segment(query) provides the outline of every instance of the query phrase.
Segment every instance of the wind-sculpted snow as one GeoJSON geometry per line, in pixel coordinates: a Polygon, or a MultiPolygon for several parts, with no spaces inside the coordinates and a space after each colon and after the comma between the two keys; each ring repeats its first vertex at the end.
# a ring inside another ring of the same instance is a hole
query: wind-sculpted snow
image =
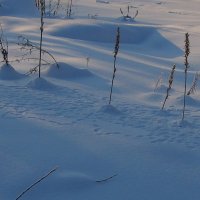
{"type": "MultiPolygon", "coordinates": [[[[188,129],[192,135],[182,134],[182,128],[180,122],[181,108],[181,104],[177,104],[177,109],[171,106],[161,113],[160,108],[127,103],[114,100],[116,106],[107,106],[107,99],[101,96],[92,94],[88,91],[83,91],[57,86],[49,80],[41,79],[37,78],[29,83],[28,87],[21,87],[1,85],[0,90],[2,95],[1,98],[0,107],[4,113],[3,117],[9,118],[11,117],[32,119],[38,121],[51,125],[61,127],[73,127],[79,124],[79,127],[87,125],[89,129],[93,131],[94,134],[103,135],[112,135],[119,134],[125,137],[128,136],[132,138],[137,137],[141,138],[143,137],[152,142],[165,142],[174,143],[179,142],[191,148],[198,149],[200,144],[196,139],[198,137],[198,129],[200,128],[197,117],[192,117],[193,113],[197,114],[199,112],[198,105],[192,107],[190,112],[187,112],[191,119],[188,119],[188,125],[186,125],[184,129],[188,129]],[[144,130],[140,133],[138,130],[142,128],[144,130]],[[191,126],[193,122],[196,126],[191,126]],[[9,90],[9,94],[5,93],[9,90]],[[119,130],[123,129],[123,133],[119,130]]],[[[164,94],[158,98],[156,94],[152,94],[152,98],[147,101],[152,101],[155,105],[155,100],[159,106],[161,100],[164,98],[164,94]]],[[[145,97],[139,97],[145,101],[146,101],[145,97]]]]}
{"type": "Polygon", "coordinates": [[[159,50],[163,50],[167,49],[170,51],[176,51],[180,54],[182,51],[172,43],[161,35],[155,27],[146,25],[140,25],[128,24],[118,23],[120,24],[101,22],[103,23],[93,23],[89,24],[87,21],[80,23],[77,21],[77,23],[75,19],[73,24],[68,24],[64,27],[57,28],[57,30],[50,32],[52,35],[75,39],[79,40],[83,40],[96,42],[109,43],[114,43],[115,41],[116,30],[119,25],[120,29],[120,42],[129,44],[149,46],[154,49],[158,48],[159,50]]]}
{"type": "Polygon", "coordinates": [[[2,8],[0,10],[1,15],[19,16],[27,16],[31,17],[39,15],[38,14],[38,12],[35,6],[35,4],[34,0],[0,0],[0,3],[2,3],[2,8]]]}
{"type": "Polygon", "coordinates": [[[52,83],[48,81],[43,78],[37,78],[35,79],[30,81],[27,85],[27,87],[31,89],[42,90],[56,90],[58,87],[52,83]]]}
{"type": "Polygon", "coordinates": [[[135,45],[137,47],[139,46],[144,48],[145,50],[149,50],[150,55],[155,54],[160,54],[167,57],[174,57],[182,55],[183,51],[170,41],[163,36],[156,27],[142,24],[136,24],[112,23],[103,22],[99,23],[90,23],[86,20],[74,20],[73,23],[62,23],[58,26],[57,26],[56,30],[51,29],[47,32],[52,35],[67,38],[91,42],[103,43],[114,44],[115,40],[116,31],[118,26],[120,27],[120,43],[123,44],[135,45]]]}
{"type": "Polygon", "coordinates": [[[181,122],[183,103],[184,75],[184,36],[187,31],[190,35],[190,49],[187,91],[192,85],[193,77],[199,69],[200,39],[199,24],[199,4],[197,0],[181,0],[164,1],[144,0],[134,1],[112,0],[99,1],[91,0],[74,0],[72,8],[73,13],[70,19],[55,17],[45,17],[44,22],[43,49],[53,55],[54,61],[47,54],[42,54],[41,78],[38,78],[38,72],[25,76],[29,70],[37,66],[39,54],[38,50],[28,51],[18,46],[17,35],[22,35],[35,45],[39,47],[40,35],[40,22],[39,13],[34,4],[35,0],[0,0],[0,21],[4,34],[4,39],[8,41],[8,57],[10,62],[9,66],[3,65],[3,58],[0,54],[1,69],[0,75],[0,199],[5,200],[15,199],[32,184],[56,167],[57,170],[25,193],[21,199],[34,200],[175,200],[199,200],[200,192],[200,133],[200,106],[198,81],[193,94],[186,97],[186,106],[185,119],[181,122]],[[108,105],[113,68],[113,52],[115,47],[116,29],[120,26],[121,41],[116,61],[116,72],[111,105],[108,105]],[[164,109],[161,109],[169,83],[170,68],[175,64],[177,66],[172,87],[164,109]],[[138,16],[132,21],[124,21],[120,12],[120,7],[125,13],[129,5],[130,13],[138,9],[138,16]],[[51,63],[56,60],[61,68],[51,63]],[[96,180],[107,180],[102,182],[96,180]]]}
{"type": "Polygon", "coordinates": [[[1,66],[0,69],[0,79],[5,80],[14,80],[22,78],[23,78],[27,77],[25,75],[18,72],[9,64],[7,64],[9,65],[5,64],[1,66]]]}
{"type": "Polygon", "coordinates": [[[43,74],[49,77],[61,79],[79,79],[86,78],[94,76],[88,69],[83,69],[77,68],[65,63],[58,63],[59,67],[59,69],[55,64],[50,66],[43,74]]]}

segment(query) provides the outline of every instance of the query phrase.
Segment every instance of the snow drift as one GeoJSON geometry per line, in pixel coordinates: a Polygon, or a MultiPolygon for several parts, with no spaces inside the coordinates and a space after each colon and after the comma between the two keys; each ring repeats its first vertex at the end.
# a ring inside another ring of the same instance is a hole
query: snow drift
{"type": "Polygon", "coordinates": [[[5,65],[1,66],[0,71],[0,79],[5,80],[14,80],[26,77],[26,76],[18,72],[9,64],[7,65],[8,64],[3,64],[5,65]]]}
{"type": "Polygon", "coordinates": [[[87,69],[76,68],[72,66],[65,63],[59,63],[58,62],[59,68],[54,64],[49,67],[43,74],[49,77],[61,79],[75,79],[82,78],[91,77],[94,75],[87,69]]]}
{"type": "Polygon", "coordinates": [[[165,55],[170,55],[179,56],[183,54],[183,51],[170,41],[163,36],[156,27],[142,24],[125,24],[121,23],[119,24],[103,22],[99,23],[88,23],[88,21],[81,20],[81,21],[77,20],[73,20],[73,23],[67,23],[63,22],[53,30],[49,30],[49,34],[56,36],[85,41],[91,42],[106,43],[115,43],[116,33],[117,27],[120,26],[120,43],[140,46],[144,48],[153,49],[151,50],[160,52],[164,51],[168,53],[165,55]]]}
{"type": "Polygon", "coordinates": [[[9,12],[9,15],[14,16],[34,16],[38,15],[38,10],[36,9],[35,2],[34,0],[0,0],[0,2],[2,6],[0,9],[1,16],[2,15],[7,15],[9,12]]]}

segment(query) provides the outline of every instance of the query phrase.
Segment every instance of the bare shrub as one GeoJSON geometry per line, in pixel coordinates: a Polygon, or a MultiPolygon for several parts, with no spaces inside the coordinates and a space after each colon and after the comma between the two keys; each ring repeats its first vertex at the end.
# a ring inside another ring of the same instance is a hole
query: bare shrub
{"type": "Polygon", "coordinates": [[[137,11],[139,10],[134,11],[136,12],[132,14],[134,15],[130,15],[130,11],[133,7],[129,5],[127,6],[127,10],[125,14],[125,10],[124,12],[120,7],[120,11],[122,15],[124,20],[127,21],[133,21],[137,16],[139,12],[137,11]]]}
{"type": "MultiPolygon", "coordinates": [[[[41,66],[45,65],[49,65],[53,64],[48,60],[50,59],[44,58],[48,56],[53,62],[54,63],[56,64],[57,68],[59,68],[59,66],[56,60],[52,54],[48,51],[41,48],[36,44],[35,44],[28,39],[23,36],[19,36],[18,39],[18,45],[19,45],[22,52],[24,52],[23,55],[21,55],[19,59],[15,60],[19,62],[21,61],[25,61],[25,60],[29,61],[33,60],[34,61],[38,61],[39,59],[37,53],[41,51],[41,53],[43,56],[43,58],[41,58],[41,66]]],[[[28,74],[30,74],[38,71],[39,67],[39,64],[29,70],[28,74]]]]}

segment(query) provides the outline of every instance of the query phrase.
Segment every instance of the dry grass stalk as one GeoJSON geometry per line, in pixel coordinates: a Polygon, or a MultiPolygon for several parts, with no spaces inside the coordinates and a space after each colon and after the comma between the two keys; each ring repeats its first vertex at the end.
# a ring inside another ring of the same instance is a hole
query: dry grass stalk
{"type": "Polygon", "coordinates": [[[52,7],[52,0],[49,0],[49,6],[48,4],[49,11],[48,15],[49,13],[49,17],[50,17],[53,10],[52,7]]]}
{"type": "Polygon", "coordinates": [[[66,14],[67,18],[71,18],[72,13],[72,9],[73,1],[71,0],[69,0],[67,6],[67,13],[66,14]]]}
{"type": "Polygon", "coordinates": [[[197,85],[200,78],[200,74],[198,73],[196,73],[194,77],[194,79],[191,87],[187,93],[187,95],[194,94],[196,91],[197,85]]]}
{"type": "Polygon", "coordinates": [[[117,176],[119,174],[115,174],[111,176],[104,179],[94,181],[97,183],[100,183],[105,182],[117,176]]]}
{"type": "Polygon", "coordinates": [[[165,99],[163,103],[162,109],[163,111],[166,102],[169,96],[169,93],[172,87],[174,77],[174,73],[175,71],[176,65],[174,64],[171,71],[169,78],[169,82],[168,80],[169,84],[167,89],[167,93],[165,99]]]}
{"type": "Polygon", "coordinates": [[[46,7],[45,4],[45,0],[35,0],[36,6],[40,12],[40,45],[39,60],[39,66],[38,64],[39,72],[39,77],[40,79],[42,60],[42,46],[43,38],[44,24],[45,8],[46,7]]]}
{"type": "Polygon", "coordinates": [[[110,92],[109,104],[110,106],[112,98],[113,86],[115,77],[116,69],[116,60],[119,49],[120,37],[120,29],[118,26],[117,31],[117,33],[115,45],[114,54],[114,68],[113,72],[112,81],[110,92]]]}
{"type": "Polygon", "coordinates": [[[182,120],[184,120],[185,115],[186,99],[187,82],[187,73],[190,66],[189,65],[188,59],[190,52],[190,46],[189,35],[187,32],[185,35],[185,52],[184,56],[185,60],[184,62],[185,68],[185,77],[184,92],[184,96],[183,109],[182,120]]]}
{"type": "Polygon", "coordinates": [[[87,69],[89,66],[90,57],[86,57],[86,63],[87,69]]]}
{"type": "Polygon", "coordinates": [[[53,0],[49,0],[48,5],[48,9],[46,13],[46,15],[47,13],[49,17],[54,16],[56,16],[58,14],[58,10],[60,6],[60,1],[58,0],[56,4],[53,0]]]}
{"type": "Polygon", "coordinates": [[[56,9],[54,11],[54,16],[58,14],[59,6],[60,8],[60,2],[61,4],[60,0],[58,0],[56,4],[56,9]]]}
{"type": "Polygon", "coordinates": [[[154,92],[161,86],[163,82],[163,78],[162,73],[161,74],[158,78],[158,79],[155,84],[154,91],[154,92]]]}
{"type": "Polygon", "coordinates": [[[30,186],[17,197],[16,200],[20,199],[24,194],[25,196],[25,192],[26,193],[35,186],[45,179],[58,169],[58,167],[55,168],[50,171],[44,176],[42,177],[30,186]]]}
{"type": "Polygon", "coordinates": [[[3,57],[3,63],[4,61],[7,65],[9,64],[8,55],[8,41],[5,39],[3,29],[1,23],[0,26],[0,32],[1,30],[0,39],[0,50],[3,57]]]}

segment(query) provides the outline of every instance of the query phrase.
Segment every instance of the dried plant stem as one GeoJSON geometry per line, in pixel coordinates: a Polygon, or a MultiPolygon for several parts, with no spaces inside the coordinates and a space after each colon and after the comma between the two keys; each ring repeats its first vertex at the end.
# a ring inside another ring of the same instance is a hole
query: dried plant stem
{"type": "Polygon", "coordinates": [[[115,76],[116,70],[116,56],[114,59],[114,69],[113,73],[111,86],[110,93],[109,104],[111,104],[112,98],[113,88],[115,76]]]}
{"type": "MultiPolygon", "coordinates": [[[[15,61],[10,61],[13,62],[18,62],[26,60],[38,60],[38,55],[35,59],[35,57],[30,57],[30,55],[34,52],[40,51],[41,50],[42,54],[47,54],[55,63],[58,69],[59,67],[59,65],[53,55],[50,52],[46,51],[48,50],[40,49],[40,47],[36,45],[29,40],[23,36],[19,36],[18,38],[19,40],[18,45],[21,46],[21,50],[25,50],[27,52],[23,54],[20,59],[16,59],[15,61]]],[[[49,65],[52,64],[45,59],[41,58],[41,66],[45,65],[49,65]]],[[[39,67],[39,63],[38,65],[29,71],[28,74],[33,72],[37,72],[39,67]]]]}
{"type": "Polygon", "coordinates": [[[41,16],[40,20],[41,24],[40,29],[40,47],[39,62],[39,79],[41,75],[40,76],[41,72],[41,68],[42,54],[42,45],[43,39],[44,23],[43,19],[45,12],[45,0],[40,0],[41,7],[40,8],[41,16]]]}
{"type": "Polygon", "coordinates": [[[52,8],[52,0],[49,0],[49,18],[51,16],[52,8]]]}
{"type": "Polygon", "coordinates": [[[69,18],[70,20],[72,13],[72,7],[73,1],[72,0],[68,0],[67,9],[67,14],[66,12],[67,18],[69,18]]]}
{"type": "Polygon", "coordinates": [[[119,174],[115,174],[111,176],[104,179],[98,180],[95,181],[98,183],[105,182],[113,178],[119,174]]]}
{"type": "Polygon", "coordinates": [[[41,75],[40,76],[41,71],[42,51],[43,34],[44,28],[44,20],[43,20],[45,13],[45,0],[35,0],[36,6],[40,12],[40,39],[39,54],[39,79],[41,75]]]}
{"type": "Polygon", "coordinates": [[[46,54],[50,56],[54,61],[58,69],[59,67],[59,66],[56,60],[52,54],[46,50],[44,49],[42,49],[31,42],[29,42],[31,41],[22,36],[18,37],[21,38],[22,42],[19,42],[18,45],[22,46],[22,49],[26,49],[27,47],[27,52],[29,49],[29,53],[24,54],[23,57],[29,54],[30,54],[35,50],[41,50],[42,52],[42,54],[46,54]]]}
{"type": "Polygon", "coordinates": [[[162,73],[161,74],[158,78],[158,79],[155,84],[154,91],[155,92],[162,84],[163,80],[162,73]]]}
{"type": "Polygon", "coordinates": [[[72,11],[72,0],[70,0],[70,4],[69,13],[69,19],[71,17],[72,11]]]}
{"type": "Polygon", "coordinates": [[[116,63],[117,55],[119,50],[120,36],[120,29],[119,26],[117,29],[117,33],[115,45],[114,56],[114,68],[113,72],[112,81],[110,92],[109,105],[111,104],[112,96],[114,82],[116,70],[116,63]]]}
{"type": "Polygon", "coordinates": [[[127,9],[127,14],[124,14],[123,10],[120,8],[120,11],[124,19],[124,20],[128,20],[132,19],[133,20],[137,17],[138,13],[138,10],[136,10],[135,15],[133,17],[129,15],[130,11],[130,7],[131,8],[128,4],[127,9]]]}
{"type": "Polygon", "coordinates": [[[194,77],[194,79],[191,87],[187,93],[187,95],[194,94],[196,91],[198,81],[200,77],[200,74],[198,73],[196,73],[194,77]]]}
{"type": "Polygon", "coordinates": [[[58,14],[58,12],[60,5],[60,0],[58,0],[56,6],[56,8],[54,12],[54,15],[58,14]]]}
{"type": "Polygon", "coordinates": [[[167,93],[165,99],[163,103],[162,109],[163,111],[166,102],[169,96],[169,91],[171,90],[174,77],[174,73],[175,71],[176,65],[173,65],[169,78],[169,85],[167,89],[167,93]]]}
{"type": "Polygon", "coordinates": [[[187,82],[187,72],[190,66],[189,67],[188,57],[190,53],[190,48],[189,35],[187,32],[185,35],[185,55],[184,53],[185,63],[184,61],[185,68],[184,73],[185,71],[185,77],[184,90],[184,94],[183,107],[182,120],[184,120],[185,115],[186,99],[187,82]]]}
{"type": "Polygon", "coordinates": [[[4,38],[4,34],[3,29],[1,23],[0,25],[1,34],[0,37],[0,50],[3,57],[3,62],[4,62],[8,65],[9,64],[8,55],[8,44],[7,39],[4,38]]]}
{"type": "Polygon", "coordinates": [[[40,76],[41,72],[41,66],[42,54],[42,50],[41,52],[42,47],[42,43],[43,33],[42,27],[41,28],[40,44],[40,48],[39,61],[39,79],[41,75],[40,76]]]}
{"type": "Polygon", "coordinates": [[[50,175],[58,169],[58,167],[57,167],[53,169],[44,176],[30,186],[17,197],[16,200],[20,199],[20,198],[32,188],[38,184],[50,175]]]}

